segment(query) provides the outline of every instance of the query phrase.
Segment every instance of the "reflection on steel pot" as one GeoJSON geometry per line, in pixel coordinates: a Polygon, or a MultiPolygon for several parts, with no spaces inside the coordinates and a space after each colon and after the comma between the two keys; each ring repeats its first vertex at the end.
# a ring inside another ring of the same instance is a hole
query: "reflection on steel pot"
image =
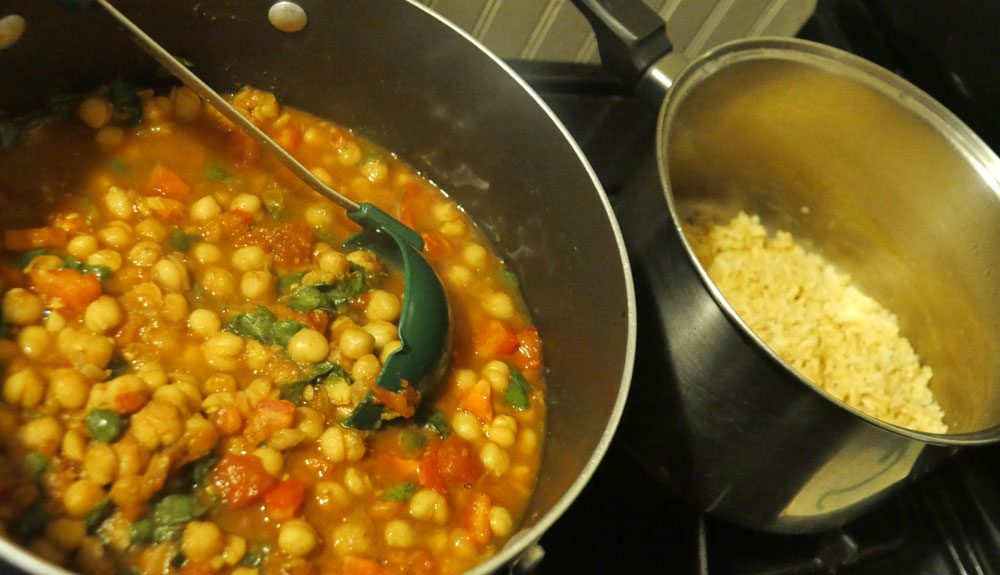
{"type": "MultiPolygon", "coordinates": [[[[630,272],[617,225],[592,170],[562,126],[532,92],[502,64],[459,31],[415,2],[379,0],[303,0],[298,3],[308,17],[304,29],[280,32],[267,20],[271,1],[165,1],[121,0],[114,4],[176,55],[191,61],[200,76],[220,90],[231,91],[245,84],[274,92],[280,101],[354,129],[398,155],[453,196],[481,225],[516,275],[545,345],[548,414],[546,443],[539,478],[520,533],[502,550],[471,573],[489,573],[521,557],[570,504],[596,468],[617,425],[630,379],[635,341],[635,313],[630,272]]],[[[16,14],[28,25],[0,54],[4,82],[0,90],[0,118],[10,118],[37,107],[47,94],[91,89],[118,76],[142,85],[159,81],[156,68],[104,14],[92,9],[68,15],[54,2],[16,0],[0,6],[0,17],[16,14]]],[[[60,572],[0,538],[0,557],[35,574],[60,572]]]]}
{"type": "MultiPolygon", "coordinates": [[[[917,476],[959,446],[993,442],[1000,438],[1000,300],[995,276],[1000,245],[1000,161],[965,125],[921,91],[885,70],[841,51],[800,40],[744,40],[720,47],[689,64],[678,56],[617,57],[618,62],[648,64],[647,74],[635,82],[649,94],[653,84],[669,90],[661,109],[657,137],[657,166],[662,186],[638,186],[619,214],[637,269],[639,300],[660,318],[660,330],[640,335],[637,379],[623,429],[624,439],[652,469],[707,510],[744,526],[780,532],[803,532],[831,528],[859,515],[907,480],[917,476]],[[759,214],[766,228],[787,230],[852,277],[855,284],[898,315],[902,332],[935,373],[930,388],[945,411],[948,434],[920,433],[879,421],[834,398],[796,372],[753,333],[724,298],[694,254],[681,226],[696,214],[724,223],[741,211],[759,214]]],[[[630,11],[633,20],[617,28],[633,50],[664,43],[649,40],[664,31],[630,11]]],[[[621,11],[621,2],[580,2],[594,21],[621,11]]]]}

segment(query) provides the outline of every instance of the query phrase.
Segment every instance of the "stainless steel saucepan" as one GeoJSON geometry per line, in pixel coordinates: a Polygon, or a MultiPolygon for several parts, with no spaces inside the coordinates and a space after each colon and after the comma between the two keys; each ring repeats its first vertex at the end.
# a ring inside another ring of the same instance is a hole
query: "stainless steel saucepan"
{"type": "Polygon", "coordinates": [[[805,41],[774,39],[745,40],[725,45],[691,62],[671,51],[661,20],[641,3],[618,0],[575,0],[597,28],[602,58],[660,110],[656,136],[658,180],[635,185],[618,213],[635,266],[640,315],[659,318],[640,334],[636,377],[621,437],[650,469],[708,511],[745,526],[779,532],[804,532],[832,528],[860,514],[961,446],[996,442],[1000,436],[1000,279],[1000,160],[964,124],[919,89],[884,69],[842,51],[805,41]],[[930,387],[946,414],[947,434],[920,433],[880,421],[836,399],[799,374],[766,345],[733,310],[695,255],[681,226],[697,213],[725,223],[741,210],[758,214],[768,229],[783,229],[851,275],[854,283],[897,315],[902,331],[935,374],[930,387]]]}

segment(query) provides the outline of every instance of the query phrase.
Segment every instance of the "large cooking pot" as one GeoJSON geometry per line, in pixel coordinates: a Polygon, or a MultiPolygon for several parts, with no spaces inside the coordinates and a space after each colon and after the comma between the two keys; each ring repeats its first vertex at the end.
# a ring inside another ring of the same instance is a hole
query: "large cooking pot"
{"type": "Polygon", "coordinates": [[[809,42],[777,39],[744,40],[725,45],[691,62],[671,50],[661,20],[641,3],[618,0],[576,0],[598,29],[602,57],[660,109],[653,181],[638,182],[626,195],[619,216],[635,268],[640,314],[658,317],[640,332],[636,379],[620,436],[647,466],[703,509],[744,526],[778,532],[804,532],[833,528],[864,512],[961,446],[994,442],[1000,438],[1000,286],[993,272],[1000,262],[1000,161],[964,124],[920,90],[882,68],[844,52],[809,42]],[[842,402],[798,373],[749,328],[710,279],[681,226],[697,217],[725,223],[742,210],[759,215],[770,231],[781,228],[852,276],[854,283],[897,315],[903,333],[934,372],[930,387],[945,412],[946,435],[911,431],[874,418],[842,402]]]}
{"type": "MultiPolygon", "coordinates": [[[[635,340],[635,312],[630,271],[617,225],[594,172],[558,120],[521,80],[468,36],[416,3],[399,0],[300,0],[309,22],[300,32],[282,33],[268,22],[269,0],[177,0],[165,1],[122,0],[114,4],[172,52],[191,61],[197,73],[221,91],[247,84],[274,92],[282,102],[355,129],[394,152],[448,192],[480,224],[517,276],[544,343],[549,407],[546,441],[540,475],[520,533],[497,555],[470,573],[488,573],[518,559],[567,508],[595,470],[617,425],[630,380],[635,340]]],[[[119,76],[136,83],[157,81],[157,67],[99,10],[65,13],[54,1],[8,0],[0,7],[0,17],[18,13],[28,23],[22,38],[0,53],[0,119],[38,107],[47,94],[91,88],[119,76]]],[[[0,538],[0,557],[36,575],[61,572],[0,538]]]]}

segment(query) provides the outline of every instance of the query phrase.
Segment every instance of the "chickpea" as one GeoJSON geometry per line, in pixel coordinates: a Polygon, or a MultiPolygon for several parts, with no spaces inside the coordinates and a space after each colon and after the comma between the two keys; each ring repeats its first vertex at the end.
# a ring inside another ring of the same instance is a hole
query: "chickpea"
{"type": "Polygon", "coordinates": [[[380,268],[380,265],[375,254],[366,250],[357,250],[347,254],[346,257],[349,263],[359,266],[371,274],[377,274],[380,268]]]}
{"type": "Polygon", "coordinates": [[[116,251],[109,249],[105,249],[96,251],[88,256],[86,262],[89,265],[106,267],[113,271],[117,271],[121,266],[123,261],[121,254],[116,251]]]}
{"type": "Polygon", "coordinates": [[[163,250],[159,243],[151,240],[145,240],[137,243],[130,249],[127,256],[130,262],[139,267],[146,268],[153,266],[163,256],[163,250]]]}
{"type": "Polygon", "coordinates": [[[512,299],[508,294],[501,292],[494,292],[482,301],[484,309],[494,317],[500,319],[511,319],[515,313],[514,303],[512,299]]]}
{"type": "Polygon", "coordinates": [[[17,338],[17,344],[21,351],[27,359],[38,360],[42,358],[53,348],[52,334],[44,327],[40,325],[30,325],[22,329],[17,338]]]}
{"type": "MultiPolygon", "coordinates": [[[[173,404],[154,397],[153,399],[131,417],[131,423],[129,433],[136,438],[143,447],[151,450],[161,445],[170,445],[182,436],[184,429],[184,421],[180,410],[173,404]]],[[[157,391],[162,391],[165,387],[157,391]]]]}
{"type": "Polygon", "coordinates": [[[87,451],[83,461],[85,474],[88,478],[101,485],[110,485],[116,478],[118,467],[118,457],[112,446],[106,443],[95,442],[87,451]]]}
{"type": "Polygon", "coordinates": [[[120,325],[124,319],[124,313],[116,299],[111,296],[105,295],[99,297],[88,305],[85,311],[84,320],[86,325],[91,331],[102,334],[120,325]]]}
{"type": "Polygon", "coordinates": [[[385,364],[388,360],[391,355],[402,347],[402,342],[398,340],[394,340],[386,344],[382,349],[380,353],[378,358],[381,364],[385,364]]]}
{"type": "Polygon", "coordinates": [[[57,518],[50,522],[46,530],[46,535],[48,539],[63,549],[70,550],[75,549],[80,546],[87,534],[85,522],[83,520],[61,517],[57,518]]]}
{"type": "Polygon", "coordinates": [[[466,264],[475,269],[481,268],[487,263],[488,257],[488,252],[484,246],[474,243],[468,243],[463,250],[462,256],[466,264]]]}
{"type": "MultiPolygon", "coordinates": [[[[189,311],[188,301],[185,296],[179,293],[168,293],[163,298],[163,306],[162,313],[163,317],[167,322],[177,324],[181,323],[188,317],[189,311]]],[[[173,344],[173,340],[165,342],[169,345],[173,344]]]]}
{"type": "Polygon", "coordinates": [[[261,209],[262,205],[261,199],[257,196],[252,194],[242,193],[234,197],[230,204],[229,209],[232,210],[238,210],[253,214],[257,213],[261,209]]]}
{"type": "Polygon", "coordinates": [[[222,213],[222,207],[213,196],[204,196],[192,204],[190,210],[190,217],[192,221],[199,222],[205,221],[215,217],[222,213]]]}
{"type": "Polygon", "coordinates": [[[32,259],[24,269],[25,272],[37,271],[35,270],[42,271],[54,270],[63,267],[63,261],[59,256],[43,254],[32,259]]]}
{"type": "Polygon", "coordinates": [[[329,226],[334,222],[334,212],[331,206],[325,203],[313,203],[306,207],[304,216],[307,223],[311,226],[318,228],[329,226]]]}
{"type": "Polygon", "coordinates": [[[199,96],[192,90],[184,86],[175,86],[172,90],[170,96],[173,107],[175,117],[180,121],[185,122],[190,122],[195,120],[201,115],[202,109],[202,102],[199,96]]]}
{"type": "Polygon", "coordinates": [[[332,273],[334,279],[345,277],[350,273],[350,263],[345,255],[338,251],[330,249],[320,253],[318,259],[318,263],[321,270],[332,273]]]}
{"type": "Polygon", "coordinates": [[[464,236],[468,230],[467,224],[461,219],[454,219],[441,224],[439,229],[441,233],[448,237],[459,238],[464,236]]]}
{"type": "Polygon", "coordinates": [[[33,408],[40,404],[45,394],[45,382],[35,369],[31,367],[26,367],[8,376],[3,384],[3,397],[6,402],[28,408],[33,408]]]}
{"type": "Polygon", "coordinates": [[[4,320],[10,324],[19,325],[28,325],[38,322],[42,318],[44,311],[44,304],[39,296],[23,288],[13,288],[4,295],[1,306],[4,320]]]}
{"type": "Polygon", "coordinates": [[[201,285],[207,292],[221,299],[226,299],[233,295],[236,290],[236,281],[232,273],[221,267],[213,266],[204,271],[201,278],[201,285]]]}
{"type": "Polygon", "coordinates": [[[510,447],[515,443],[517,428],[517,422],[512,416],[506,415],[497,415],[491,422],[486,434],[489,439],[501,447],[510,447]]]}
{"type": "Polygon", "coordinates": [[[90,392],[90,384],[83,374],[73,368],[60,368],[52,371],[49,377],[49,394],[53,401],[58,405],[66,409],[78,409],[84,405],[90,392]]]}
{"type": "Polygon", "coordinates": [[[21,441],[28,449],[41,452],[51,456],[57,452],[62,442],[63,432],[62,425],[53,417],[47,416],[28,421],[20,429],[18,434],[21,441]]]}
{"type": "Polygon", "coordinates": [[[274,293],[275,285],[274,277],[269,271],[247,271],[242,274],[240,281],[240,290],[245,299],[252,301],[264,299],[269,297],[274,293]]]}
{"type": "Polygon", "coordinates": [[[395,294],[382,290],[372,290],[370,293],[370,299],[366,311],[367,317],[371,320],[380,320],[390,322],[397,320],[400,316],[402,305],[400,298],[395,294]]]}
{"type": "Polygon", "coordinates": [[[322,182],[328,186],[334,186],[335,182],[329,172],[325,169],[321,167],[316,167],[311,170],[312,174],[322,182]]]}
{"type": "Polygon", "coordinates": [[[374,547],[376,537],[374,531],[374,527],[369,519],[355,516],[347,519],[332,530],[332,546],[335,552],[340,555],[357,554],[366,554],[374,547]]]}
{"type": "Polygon", "coordinates": [[[85,260],[98,249],[98,241],[93,235],[87,234],[83,234],[73,237],[67,244],[67,252],[72,256],[82,261],[85,260]]]}
{"type": "Polygon", "coordinates": [[[417,540],[416,533],[412,526],[408,521],[400,519],[389,520],[384,529],[384,538],[387,544],[392,547],[399,547],[404,548],[413,546],[417,540]]]}
{"type": "Polygon", "coordinates": [[[226,539],[219,527],[213,523],[205,521],[191,521],[185,528],[181,543],[181,550],[188,559],[195,562],[207,562],[213,558],[222,554],[225,548],[226,539]]]}
{"type": "Polygon", "coordinates": [[[251,453],[260,459],[265,470],[271,475],[275,477],[280,477],[284,470],[284,458],[281,453],[276,450],[269,447],[259,447],[251,453]]]}
{"type": "Polygon", "coordinates": [[[415,519],[423,521],[432,521],[440,525],[442,525],[448,521],[449,515],[448,503],[444,496],[431,489],[424,488],[418,491],[411,497],[409,507],[409,515],[415,519]]]}
{"type": "Polygon", "coordinates": [[[347,166],[353,166],[358,164],[362,158],[362,152],[359,146],[354,141],[348,141],[339,149],[338,154],[339,159],[342,165],[347,166]]]}
{"type": "Polygon", "coordinates": [[[190,286],[190,282],[187,271],[183,264],[171,258],[163,258],[156,263],[153,267],[153,278],[160,287],[164,289],[179,292],[183,292],[188,290],[190,286]]]}
{"type": "Polygon", "coordinates": [[[396,325],[386,321],[378,320],[371,320],[368,324],[364,325],[361,329],[372,336],[374,341],[374,349],[379,350],[383,349],[387,344],[398,339],[398,331],[396,325]]]}
{"type": "Polygon", "coordinates": [[[124,222],[116,221],[109,224],[98,232],[98,237],[101,242],[111,248],[120,250],[131,244],[133,237],[133,233],[131,227],[124,222]]]}
{"type": "Polygon", "coordinates": [[[338,346],[340,350],[346,357],[356,360],[366,355],[371,354],[375,346],[375,339],[370,333],[358,328],[349,328],[341,332],[338,342],[338,346]]]}
{"type": "Polygon", "coordinates": [[[302,519],[293,519],[282,524],[278,536],[278,544],[281,549],[293,557],[299,557],[307,555],[316,547],[317,541],[317,536],[315,531],[309,523],[302,519]]]}
{"type": "Polygon", "coordinates": [[[238,366],[239,357],[245,346],[243,339],[236,335],[229,332],[220,332],[209,337],[202,345],[202,351],[206,360],[211,365],[222,371],[234,371],[238,366]]]}
{"type": "Polygon", "coordinates": [[[238,270],[243,272],[265,270],[269,267],[269,257],[261,247],[252,245],[243,247],[236,250],[231,257],[232,264],[238,270]]]}
{"type": "Polygon", "coordinates": [[[102,151],[108,152],[115,149],[123,142],[125,134],[123,129],[117,126],[109,125],[98,130],[95,135],[95,141],[102,151]]]}
{"type": "Polygon", "coordinates": [[[482,371],[482,376],[489,380],[494,391],[499,392],[503,392],[508,387],[510,378],[510,369],[508,364],[498,360],[494,360],[485,365],[482,371]]]}
{"type": "Polygon", "coordinates": [[[77,114],[80,120],[86,125],[91,128],[96,129],[100,128],[107,124],[112,118],[113,107],[110,101],[102,97],[88,97],[81,102],[77,109],[77,114]]]}
{"type": "Polygon", "coordinates": [[[63,496],[63,503],[67,512],[71,517],[82,518],[96,506],[105,496],[105,491],[100,485],[89,479],[80,479],[69,485],[63,496]]]}
{"type": "Polygon", "coordinates": [[[128,192],[112,185],[105,194],[104,199],[104,204],[111,215],[120,220],[125,220],[129,219],[134,215],[135,205],[128,192]]]}
{"type": "Polygon", "coordinates": [[[485,468],[496,476],[501,476],[506,473],[510,466],[510,458],[506,451],[493,442],[488,442],[480,449],[479,458],[485,468]]]}
{"type": "Polygon", "coordinates": [[[168,236],[167,230],[165,226],[161,221],[151,218],[147,218],[138,222],[135,226],[134,230],[137,236],[157,243],[161,243],[167,240],[168,236]]]}
{"type": "Polygon", "coordinates": [[[85,455],[87,440],[82,434],[74,430],[68,430],[64,436],[60,448],[61,455],[66,459],[72,461],[82,461],[85,455]]]}
{"type": "Polygon", "coordinates": [[[217,314],[210,310],[200,308],[192,311],[188,320],[188,328],[195,334],[205,337],[213,335],[219,332],[221,328],[221,321],[217,314]]]}
{"type": "Polygon", "coordinates": [[[329,353],[329,343],[323,335],[317,331],[309,328],[304,328],[295,333],[289,341],[287,347],[289,357],[294,361],[302,363],[316,363],[325,359],[329,353]]]}
{"type": "Polygon", "coordinates": [[[451,422],[452,428],[456,435],[462,438],[473,442],[482,436],[482,425],[478,419],[473,415],[464,411],[458,411],[453,416],[451,422]]]}
{"type": "Polygon", "coordinates": [[[354,381],[361,382],[366,382],[370,383],[375,381],[381,370],[381,364],[376,356],[369,354],[358,359],[352,367],[351,372],[351,376],[354,381]]]}
{"type": "Polygon", "coordinates": [[[204,265],[214,264],[220,262],[222,259],[222,252],[218,247],[212,244],[204,242],[199,242],[192,247],[192,254],[197,262],[204,265]]]}

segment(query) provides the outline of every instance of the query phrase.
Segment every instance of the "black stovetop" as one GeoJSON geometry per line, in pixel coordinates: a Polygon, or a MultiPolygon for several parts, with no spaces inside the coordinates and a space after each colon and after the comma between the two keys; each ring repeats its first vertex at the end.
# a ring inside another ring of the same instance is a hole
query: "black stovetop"
{"type": "MultiPolygon", "coordinates": [[[[861,518],[833,532],[807,536],[783,536],[751,532],[701,514],[647,476],[617,439],[589,484],[567,512],[540,541],[547,554],[535,572],[540,575],[572,573],[663,573],[757,575],[784,575],[818,573],[901,575],[924,574],[955,575],[1000,573],[1000,447],[968,449],[861,518]]],[[[996,150],[1000,148],[1000,56],[994,30],[1000,21],[1000,2],[990,0],[819,0],[816,12],[799,35],[857,53],[909,79],[953,111],[996,150]]],[[[596,67],[514,63],[514,67],[539,91],[581,145],[607,191],[613,207],[628,201],[621,190],[652,165],[655,113],[638,102],[611,75],[596,67]]],[[[658,376],[645,370],[641,345],[633,383],[658,376]]],[[[639,319],[652,316],[638,309],[639,319]]]]}

